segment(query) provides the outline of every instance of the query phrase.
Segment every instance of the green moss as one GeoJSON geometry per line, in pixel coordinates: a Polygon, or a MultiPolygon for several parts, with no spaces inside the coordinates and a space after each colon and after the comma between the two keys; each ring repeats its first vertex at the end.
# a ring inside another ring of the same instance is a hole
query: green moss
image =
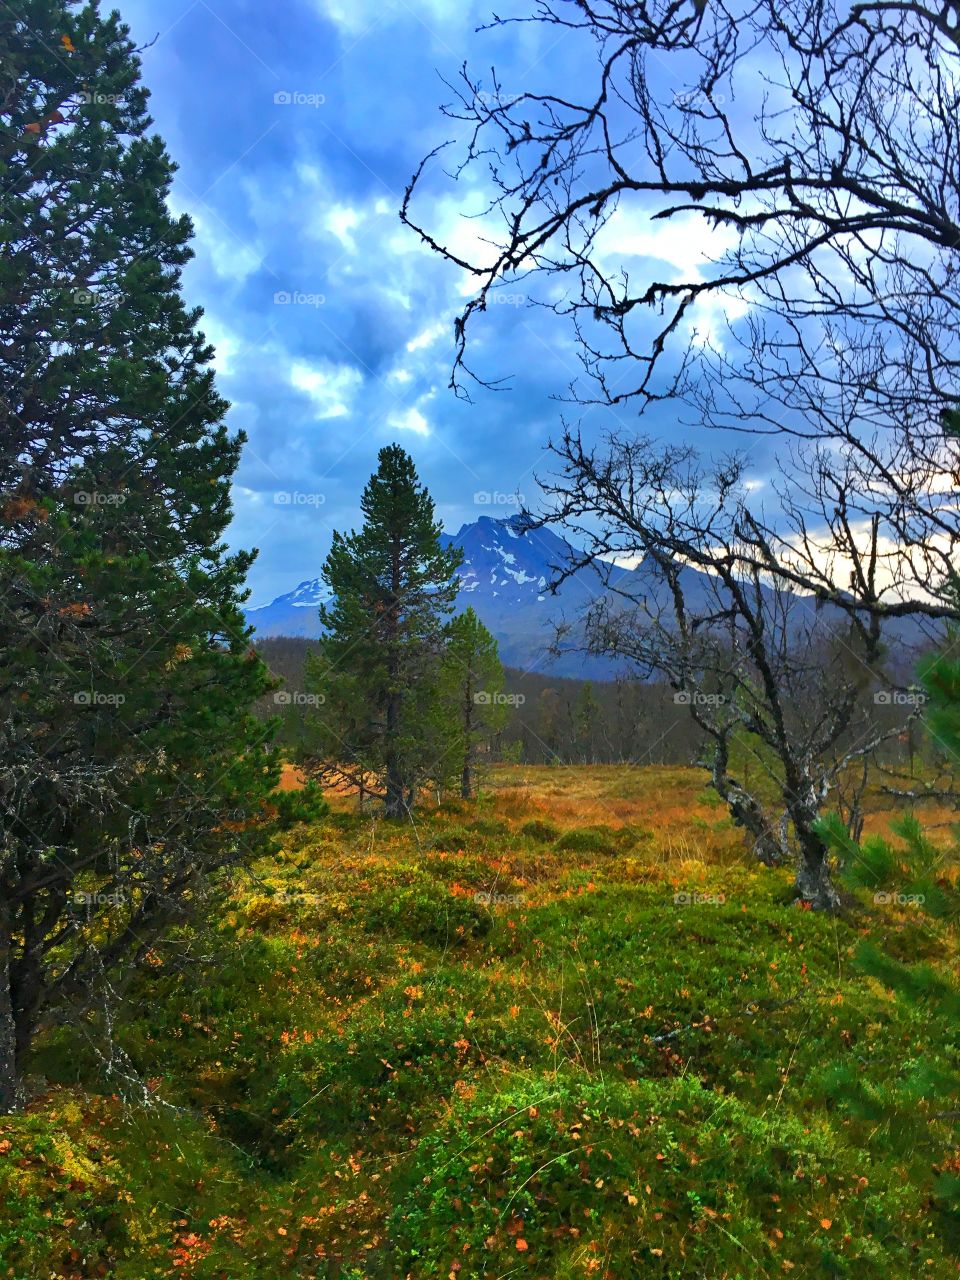
{"type": "Polygon", "coordinates": [[[229,905],[156,947],[156,961],[133,983],[111,1032],[127,1076],[149,1081],[150,1096],[169,1104],[146,1107],[123,1079],[100,1074],[111,1040],[94,1016],[81,1039],[66,1025],[48,1033],[33,1061],[49,1092],[28,1114],[0,1121],[0,1141],[12,1142],[0,1163],[0,1276],[61,1275],[73,1249],[90,1275],[126,1280],[189,1274],[192,1280],[255,1280],[262,1276],[445,1280],[458,1260],[462,1277],[727,1276],[753,1280],[788,1273],[863,1278],[917,1274],[955,1280],[960,1243],[951,1213],[958,1043],[949,1003],[902,999],[883,979],[884,965],[924,958],[928,985],[945,979],[957,944],[948,922],[829,917],[790,906],[790,871],[747,866],[674,867],[645,860],[642,828],[584,827],[534,851],[556,832],[528,822],[519,841],[462,826],[463,817],[431,818],[433,840],[350,821],[292,833],[293,855],[258,865],[256,881],[237,878],[229,905]]]}

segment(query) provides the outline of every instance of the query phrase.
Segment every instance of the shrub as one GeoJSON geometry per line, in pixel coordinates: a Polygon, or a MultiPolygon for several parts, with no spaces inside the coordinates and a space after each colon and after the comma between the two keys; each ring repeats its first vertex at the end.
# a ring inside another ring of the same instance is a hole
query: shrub
{"type": "Polygon", "coordinates": [[[422,941],[440,945],[454,945],[485,934],[490,928],[490,913],[470,896],[456,896],[450,893],[444,884],[430,876],[423,876],[418,883],[370,892],[359,906],[367,927],[372,930],[384,930],[395,936],[412,941],[422,941]]]}
{"type": "Polygon", "coordinates": [[[556,841],[555,848],[559,851],[590,854],[612,854],[617,852],[614,834],[609,828],[599,826],[597,827],[578,828],[567,832],[556,841]]]}
{"type": "Polygon", "coordinates": [[[553,843],[559,835],[559,830],[551,824],[545,821],[537,819],[526,822],[521,828],[522,834],[537,842],[546,843],[553,843]]]}
{"type": "Polygon", "coordinates": [[[910,1242],[894,1226],[903,1213],[923,1215],[923,1194],[874,1173],[862,1152],[843,1145],[828,1127],[768,1107],[760,1115],[690,1079],[607,1083],[574,1071],[558,1077],[525,1077],[497,1089],[485,1087],[420,1143],[399,1187],[388,1227],[395,1246],[397,1275],[445,1276],[464,1255],[474,1259],[472,1275],[582,1276],[584,1257],[603,1258],[607,1275],[765,1276],[795,1268],[810,1274],[863,1279],[909,1273],[916,1261],[910,1242]]]}

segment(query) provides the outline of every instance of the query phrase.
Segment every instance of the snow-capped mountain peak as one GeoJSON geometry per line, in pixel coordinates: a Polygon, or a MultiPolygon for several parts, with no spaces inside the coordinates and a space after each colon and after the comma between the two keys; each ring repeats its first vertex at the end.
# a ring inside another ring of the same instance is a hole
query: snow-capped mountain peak
{"type": "MultiPolygon", "coordinates": [[[[568,562],[573,550],[564,541],[548,531],[528,529],[522,516],[516,515],[502,521],[486,516],[480,517],[475,523],[464,525],[455,536],[443,535],[443,544],[461,547],[464,553],[464,562],[460,572],[462,596],[499,598],[514,603],[532,599],[543,603],[547,588],[560,566],[568,562]]],[[[477,612],[482,612],[471,599],[477,612]]]]}
{"type": "MultiPolygon", "coordinates": [[[[463,525],[456,535],[442,534],[442,545],[459,547],[464,552],[456,610],[472,607],[498,641],[502,660],[509,665],[538,669],[545,667],[555,619],[578,617],[602,590],[599,574],[587,569],[570,576],[555,595],[548,589],[561,570],[569,565],[576,554],[571,546],[550,529],[530,529],[523,516],[515,515],[502,520],[483,515],[475,522],[463,525]]],[[[305,581],[264,607],[249,610],[247,616],[259,636],[319,636],[318,608],[331,598],[329,590],[319,577],[305,581]]],[[[580,674],[584,665],[582,655],[576,655],[549,668],[557,673],[580,674]]],[[[610,672],[596,670],[600,679],[610,672]]]]}

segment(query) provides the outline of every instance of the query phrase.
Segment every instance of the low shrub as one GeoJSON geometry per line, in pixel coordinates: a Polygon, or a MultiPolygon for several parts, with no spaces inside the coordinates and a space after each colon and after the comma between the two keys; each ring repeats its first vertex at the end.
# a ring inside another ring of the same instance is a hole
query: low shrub
{"type": "Polygon", "coordinates": [[[526,822],[520,829],[523,835],[534,841],[542,843],[553,843],[559,836],[559,830],[549,822],[537,819],[526,822]]]}
{"type": "Polygon", "coordinates": [[[617,852],[616,834],[608,827],[598,826],[572,829],[560,837],[554,846],[557,851],[590,854],[609,855],[617,852]]]}

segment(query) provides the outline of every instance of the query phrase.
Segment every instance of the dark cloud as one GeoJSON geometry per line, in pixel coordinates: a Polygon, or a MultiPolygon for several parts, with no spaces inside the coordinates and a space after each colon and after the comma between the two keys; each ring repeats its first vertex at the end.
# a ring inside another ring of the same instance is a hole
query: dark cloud
{"type": "MultiPolygon", "coordinates": [[[[217,347],[221,389],[233,403],[230,422],[248,432],[249,445],[237,477],[233,544],[261,548],[251,579],[255,601],[266,600],[317,572],[333,529],[356,525],[359,493],[383,444],[396,439],[411,451],[449,529],[484,513],[475,493],[535,495],[534,472],[545,469],[544,444],[559,426],[562,408],[554,399],[579,372],[570,331],[562,321],[516,297],[492,308],[476,331],[471,360],[484,375],[514,374],[509,393],[478,392],[474,405],[463,404],[448,390],[455,315],[463,300],[463,273],[433,256],[400,224],[397,212],[405,185],[421,157],[455,128],[437,112],[465,58],[480,67],[496,63],[506,93],[537,85],[546,73],[582,74],[582,48],[532,26],[475,36],[488,8],[461,0],[295,0],[280,7],[244,0],[176,0],[159,12],[154,0],[120,0],[136,39],[146,45],[143,69],[157,126],[180,167],[173,198],[197,223],[196,259],[185,272],[186,295],[205,309],[207,334],[217,347]]],[[[474,184],[452,190],[438,163],[424,186],[434,226],[474,241],[484,227],[459,215],[482,210],[485,193],[474,184]]],[[[611,414],[596,410],[585,421],[588,432],[616,424],[611,414]]]]}

